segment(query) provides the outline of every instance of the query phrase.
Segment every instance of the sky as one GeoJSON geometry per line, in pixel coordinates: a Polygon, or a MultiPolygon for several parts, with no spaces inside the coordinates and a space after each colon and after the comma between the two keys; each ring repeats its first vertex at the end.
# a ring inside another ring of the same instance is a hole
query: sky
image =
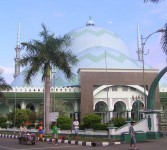
{"type": "MultiPolygon", "coordinates": [[[[151,3],[144,3],[143,0],[0,0],[0,53],[0,68],[3,69],[3,77],[5,78],[6,82],[10,84],[13,80],[14,71],[14,67],[15,49],[17,41],[18,24],[20,20],[21,29],[21,33],[20,42],[27,42],[33,39],[40,40],[39,33],[42,29],[41,23],[44,23],[49,30],[57,36],[61,36],[75,29],[85,26],[90,16],[91,16],[94,21],[96,26],[108,29],[119,35],[125,42],[129,48],[131,52],[134,59],[137,59],[137,27],[139,24],[140,33],[145,37],[163,27],[167,21],[167,0],[165,0],[157,4],[151,3]]],[[[149,53],[145,57],[145,62],[149,64],[155,68],[160,70],[166,66],[166,56],[161,47],[160,38],[161,40],[161,33],[156,33],[148,39],[144,50],[149,53]]],[[[25,53],[22,49],[21,56],[25,53]]]]}

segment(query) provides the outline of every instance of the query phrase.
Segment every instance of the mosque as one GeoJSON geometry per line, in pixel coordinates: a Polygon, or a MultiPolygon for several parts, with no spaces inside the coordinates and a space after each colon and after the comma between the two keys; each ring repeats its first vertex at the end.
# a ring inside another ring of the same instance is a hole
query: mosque
{"type": "MultiPolygon", "coordinates": [[[[150,87],[152,82],[159,72],[159,70],[145,64],[144,73],[144,81],[143,78],[143,69],[141,52],[141,43],[140,38],[138,38],[138,60],[133,58],[129,49],[125,42],[116,33],[104,28],[96,26],[94,21],[90,18],[84,27],[75,29],[68,33],[71,36],[72,44],[70,48],[76,55],[79,60],[78,65],[72,68],[74,75],[71,79],[67,79],[61,70],[53,68],[51,74],[51,105],[54,105],[54,100],[62,100],[65,102],[66,106],[67,115],[73,118],[82,118],[85,114],[96,113],[102,117],[102,122],[108,122],[113,117],[119,116],[121,117],[142,118],[143,116],[142,112],[145,108],[147,102],[146,99],[150,87]]],[[[6,113],[12,110],[16,105],[16,108],[24,109],[26,108],[38,112],[44,101],[44,84],[41,80],[42,76],[40,71],[29,86],[24,81],[24,74],[27,68],[20,72],[20,67],[18,63],[20,59],[20,27],[19,27],[17,40],[18,40],[15,50],[16,50],[15,66],[14,79],[11,85],[13,89],[9,91],[4,91],[8,101],[8,105],[0,103],[0,113],[6,113]]],[[[165,78],[162,78],[156,90],[155,96],[156,98],[156,109],[167,110],[167,97],[166,99],[167,86],[165,78]]],[[[55,111],[53,107],[51,112],[55,111]]],[[[139,33],[139,31],[137,36],[140,37],[139,33]]]]}

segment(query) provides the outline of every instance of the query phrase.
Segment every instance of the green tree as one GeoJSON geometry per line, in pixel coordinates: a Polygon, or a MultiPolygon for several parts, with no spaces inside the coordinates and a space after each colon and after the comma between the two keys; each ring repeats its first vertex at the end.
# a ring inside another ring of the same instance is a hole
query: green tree
{"type": "Polygon", "coordinates": [[[7,105],[7,101],[2,91],[7,90],[9,90],[13,88],[8,84],[6,82],[3,76],[2,75],[2,71],[0,71],[0,99],[1,101],[6,103],[7,105]]]}
{"type": "Polygon", "coordinates": [[[52,111],[55,112],[59,112],[60,117],[61,115],[65,115],[66,114],[65,105],[66,101],[62,100],[60,100],[56,99],[58,100],[53,100],[52,105],[52,111]]]}
{"type": "Polygon", "coordinates": [[[55,38],[53,33],[51,35],[43,23],[42,25],[43,31],[39,34],[42,39],[42,41],[37,40],[33,40],[29,42],[23,42],[22,44],[23,48],[26,48],[26,53],[20,61],[21,66],[26,66],[30,65],[25,75],[25,82],[29,84],[31,82],[31,78],[35,76],[39,71],[40,70],[42,70],[42,81],[44,81],[45,85],[45,106],[45,130],[48,135],[49,133],[49,122],[50,102],[50,74],[52,66],[53,66],[61,70],[65,73],[66,77],[69,78],[72,76],[72,69],[71,71],[72,66],[76,64],[78,60],[77,61],[77,57],[67,48],[70,46],[71,42],[70,36],[66,35],[62,36],[64,37],[59,37],[55,38]]]}
{"type": "Polygon", "coordinates": [[[20,125],[21,124],[27,121],[34,122],[35,122],[36,117],[34,117],[35,113],[28,109],[16,109],[16,112],[15,109],[13,109],[13,111],[7,114],[7,118],[14,126],[14,121],[16,121],[16,126],[19,127],[20,125]],[[14,120],[15,119],[17,120],[14,120]]]}

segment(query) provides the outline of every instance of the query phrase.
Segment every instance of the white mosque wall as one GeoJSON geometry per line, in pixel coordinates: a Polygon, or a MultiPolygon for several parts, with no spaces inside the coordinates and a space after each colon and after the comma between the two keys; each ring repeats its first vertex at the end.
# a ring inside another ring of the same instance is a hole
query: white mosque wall
{"type": "Polygon", "coordinates": [[[159,92],[167,92],[167,88],[159,88],[159,92]]]}
{"type": "MultiPolygon", "coordinates": [[[[144,118],[144,119],[138,122],[134,125],[134,130],[137,132],[141,132],[141,131],[145,133],[148,132],[148,127],[146,126],[148,126],[147,122],[147,118],[144,118]]],[[[119,128],[115,129],[110,129],[109,131],[111,136],[112,135],[120,135],[125,132],[129,132],[129,129],[130,123],[127,123],[127,124],[119,128]]]]}
{"type": "Polygon", "coordinates": [[[130,111],[132,108],[133,103],[137,100],[141,101],[144,105],[144,99],[143,88],[139,86],[126,86],[128,87],[127,91],[123,91],[122,88],[122,86],[118,86],[117,91],[112,91],[112,85],[103,85],[96,89],[95,89],[93,93],[94,97],[94,109],[95,111],[95,106],[99,101],[106,103],[106,105],[108,105],[109,110],[112,111],[113,111],[114,107],[115,104],[120,101],[124,103],[126,107],[126,110],[130,111]],[[136,89],[135,91],[131,91],[130,88],[131,87],[132,87],[136,89]],[[103,90],[107,88],[105,87],[109,87],[108,93],[106,90],[103,90]]]}

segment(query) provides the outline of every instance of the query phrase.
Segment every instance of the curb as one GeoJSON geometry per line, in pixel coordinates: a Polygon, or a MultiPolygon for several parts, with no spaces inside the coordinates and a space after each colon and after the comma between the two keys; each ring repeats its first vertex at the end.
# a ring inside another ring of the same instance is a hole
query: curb
{"type": "MultiPolygon", "coordinates": [[[[121,142],[86,142],[82,141],[68,140],[64,140],[58,139],[57,142],[60,143],[70,144],[74,145],[89,146],[95,147],[96,146],[105,146],[114,145],[121,144],[121,142]]],[[[19,139],[18,138],[19,136],[17,135],[0,134],[0,137],[5,138],[19,139]]],[[[45,142],[51,142],[55,139],[49,138],[43,138],[42,140],[45,142]]],[[[37,141],[39,141],[39,138],[36,138],[37,141]]]]}

